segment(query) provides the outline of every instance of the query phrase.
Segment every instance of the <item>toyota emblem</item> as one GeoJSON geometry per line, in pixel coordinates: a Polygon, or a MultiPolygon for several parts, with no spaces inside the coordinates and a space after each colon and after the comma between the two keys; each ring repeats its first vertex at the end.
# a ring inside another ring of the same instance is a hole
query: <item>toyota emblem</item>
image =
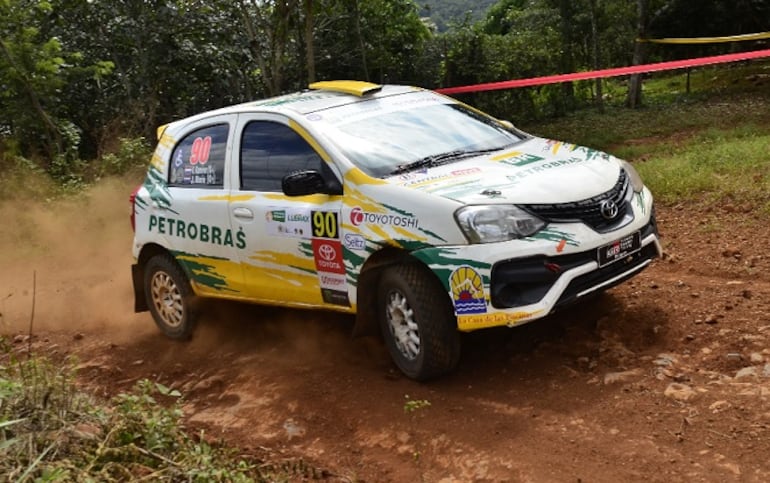
{"type": "Polygon", "coordinates": [[[618,205],[612,200],[605,200],[601,202],[599,209],[602,216],[607,220],[612,220],[618,215],[619,211],[618,205]]]}
{"type": "Polygon", "coordinates": [[[321,258],[327,261],[334,261],[336,254],[336,250],[330,244],[324,244],[319,247],[318,251],[321,258]]]}

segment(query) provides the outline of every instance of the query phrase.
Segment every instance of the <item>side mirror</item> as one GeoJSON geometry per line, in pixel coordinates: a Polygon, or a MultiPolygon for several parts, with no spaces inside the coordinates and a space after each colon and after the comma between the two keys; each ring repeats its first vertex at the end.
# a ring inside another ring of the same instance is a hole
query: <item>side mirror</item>
{"type": "Polygon", "coordinates": [[[338,195],[342,194],[342,188],[337,181],[332,183],[328,182],[318,170],[303,170],[291,173],[285,176],[282,180],[282,190],[285,195],[290,196],[302,196],[323,193],[323,194],[338,195]]]}

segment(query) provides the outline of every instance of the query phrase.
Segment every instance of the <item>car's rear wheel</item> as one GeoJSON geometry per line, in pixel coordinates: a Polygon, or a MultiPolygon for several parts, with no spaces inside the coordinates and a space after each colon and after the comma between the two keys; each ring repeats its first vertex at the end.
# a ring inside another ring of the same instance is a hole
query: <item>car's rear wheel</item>
{"type": "Polygon", "coordinates": [[[424,380],[436,377],[451,371],[458,363],[460,352],[460,339],[456,324],[456,318],[447,294],[436,278],[422,266],[417,264],[404,264],[386,268],[380,279],[378,294],[378,310],[382,333],[393,361],[404,374],[415,380],[424,380]]]}
{"type": "Polygon", "coordinates": [[[193,293],[188,280],[181,268],[169,254],[155,256],[148,261],[144,270],[144,289],[148,307],[156,324],[165,335],[173,339],[189,339],[194,329],[197,315],[192,303],[193,293]]]}

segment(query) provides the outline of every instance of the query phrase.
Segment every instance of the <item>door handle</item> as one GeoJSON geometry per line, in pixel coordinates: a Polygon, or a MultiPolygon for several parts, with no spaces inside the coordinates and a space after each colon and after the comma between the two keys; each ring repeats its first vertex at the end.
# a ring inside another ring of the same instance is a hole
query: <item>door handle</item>
{"type": "Polygon", "coordinates": [[[233,217],[244,220],[254,220],[254,214],[250,209],[242,207],[237,207],[233,209],[233,217]]]}

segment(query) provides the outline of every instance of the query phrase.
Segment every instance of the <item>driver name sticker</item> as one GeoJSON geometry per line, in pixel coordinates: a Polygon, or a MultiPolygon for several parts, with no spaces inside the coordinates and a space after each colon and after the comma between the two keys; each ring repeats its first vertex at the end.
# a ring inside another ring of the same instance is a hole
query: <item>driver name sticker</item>
{"type": "Polygon", "coordinates": [[[311,220],[311,211],[307,209],[303,209],[279,207],[268,207],[265,215],[266,229],[267,235],[308,239],[312,237],[311,220]]]}

